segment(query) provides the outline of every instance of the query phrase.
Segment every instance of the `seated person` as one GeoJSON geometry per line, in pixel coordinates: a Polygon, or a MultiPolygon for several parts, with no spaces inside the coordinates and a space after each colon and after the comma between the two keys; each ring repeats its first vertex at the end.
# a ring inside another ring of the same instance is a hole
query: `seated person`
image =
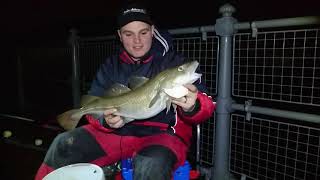
{"type": "MultiPolygon", "coordinates": [[[[191,142],[193,126],[203,122],[210,118],[214,110],[215,106],[211,98],[204,93],[207,91],[204,83],[199,80],[191,84],[184,85],[189,90],[186,95],[171,102],[177,105],[176,111],[171,107],[168,113],[164,110],[152,118],[125,123],[123,118],[114,114],[117,109],[112,109],[104,111],[104,116],[97,118],[87,115],[88,124],[69,130],[58,135],[52,143],[45,157],[44,161],[38,171],[35,179],[39,180],[55,169],[71,164],[83,162],[93,163],[102,167],[110,165],[115,163],[122,159],[133,157],[134,179],[141,180],[170,180],[172,176],[172,172],[178,167],[184,164],[191,142]]],[[[118,33],[121,44],[118,54],[109,57],[101,66],[92,84],[88,94],[95,96],[103,96],[105,91],[115,83],[119,83],[127,85],[130,77],[134,75],[152,78],[165,69],[177,66],[186,63],[185,58],[173,50],[172,43],[169,34],[160,33],[155,27],[148,13],[145,8],[138,4],[130,4],[122,10],[118,17],[118,33]]]]}

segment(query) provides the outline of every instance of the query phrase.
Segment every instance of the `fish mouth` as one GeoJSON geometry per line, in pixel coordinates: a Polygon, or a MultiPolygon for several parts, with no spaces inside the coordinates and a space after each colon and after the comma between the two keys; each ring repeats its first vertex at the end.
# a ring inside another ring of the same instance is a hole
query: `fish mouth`
{"type": "Polygon", "coordinates": [[[197,80],[201,78],[202,75],[198,73],[192,73],[190,76],[190,78],[189,83],[193,83],[197,81],[197,80]]]}
{"type": "Polygon", "coordinates": [[[197,61],[191,61],[189,66],[188,67],[188,72],[192,73],[196,73],[195,72],[199,65],[199,62],[197,61]]]}
{"type": "Polygon", "coordinates": [[[191,61],[190,64],[187,69],[189,70],[187,70],[189,73],[189,79],[190,77],[189,83],[193,83],[199,79],[202,75],[198,73],[196,73],[196,71],[199,65],[199,62],[197,61],[191,61]]]}

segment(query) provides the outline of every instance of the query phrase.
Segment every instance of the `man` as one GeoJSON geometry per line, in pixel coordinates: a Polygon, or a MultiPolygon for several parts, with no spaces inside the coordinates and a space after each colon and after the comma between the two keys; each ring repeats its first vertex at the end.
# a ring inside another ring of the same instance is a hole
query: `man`
{"type": "MultiPolygon", "coordinates": [[[[191,142],[192,132],[192,126],[200,123],[210,118],[215,108],[211,98],[204,94],[206,90],[205,86],[199,81],[195,83],[186,85],[186,87],[189,91],[187,95],[172,102],[178,106],[176,113],[172,107],[169,112],[164,111],[153,117],[145,120],[134,121],[130,123],[124,124],[122,117],[114,115],[117,109],[111,109],[104,112],[104,117],[96,119],[89,115],[86,116],[88,120],[89,124],[74,129],[61,134],[56,137],[49,149],[45,158],[44,162],[39,169],[37,174],[36,179],[41,179],[47,174],[55,169],[67,165],[82,162],[87,162],[96,164],[100,166],[106,166],[114,163],[129,157],[133,157],[134,175],[134,179],[139,180],[145,180],[149,179],[156,180],[169,180],[173,171],[179,166],[183,164],[186,159],[187,152],[191,142]]],[[[118,24],[119,28],[118,33],[122,46],[118,54],[113,56],[109,57],[101,67],[89,91],[89,95],[99,96],[103,96],[104,92],[115,83],[127,85],[130,77],[135,76],[141,76],[151,78],[155,76],[160,72],[168,68],[183,64],[185,59],[174,51],[171,43],[168,38],[164,38],[154,26],[148,13],[145,8],[135,4],[131,4],[122,10],[118,18],[118,24]]]]}

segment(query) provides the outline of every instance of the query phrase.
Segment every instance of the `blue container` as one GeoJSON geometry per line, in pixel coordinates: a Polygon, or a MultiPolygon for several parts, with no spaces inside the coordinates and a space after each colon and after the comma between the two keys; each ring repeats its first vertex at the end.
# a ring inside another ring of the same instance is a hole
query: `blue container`
{"type": "Polygon", "coordinates": [[[187,162],[186,160],[184,165],[179,167],[175,172],[173,176],[174,176],[174,180],[189,180],[190,178],[190,173],[191,167],[188,161],[187,162]]]}
{"type": "MultiPolygon", "coordinates": [[[[174,180],[189,180],[190,178],[190,173],[191,167],[188,161],[185,161],[185,164],[182,166],[181,166],[174,172],[173,177],[174,180]]],[[[133,180],[133,176],[132,159],[130,158],[126,159],[121,161],[121,173],[124,180],[133,180]]]]}
{"type": "Polygon", "coordinates": [[[132,160],[131,158],[127,158],[129,159],[122,160],[121,163],[121,172],[123,179],[124,180],[133,180],[133,175],[132,160]]]}

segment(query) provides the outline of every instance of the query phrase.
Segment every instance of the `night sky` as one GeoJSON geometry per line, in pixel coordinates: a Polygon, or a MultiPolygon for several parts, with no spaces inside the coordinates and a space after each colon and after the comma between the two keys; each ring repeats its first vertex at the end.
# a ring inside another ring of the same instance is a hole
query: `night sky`
{"type": "MultiPolygon", "coordinates": [[[[113,33],[115,29],[115,20],[117,12],[124,0],[113,0],[115,1],[99,0],[82,1],[70,0],[7,0],[1,4],[0,8],[1,26],[0,31],[3,38],[12,40],[16,38],[19,42],[32,39],[33,41],[38,40],[46,41],[60,39],[65,39],[71,27],[77,28],[82,35],[96,35],[113,33]]],[[[300,16],[319,15],[318,6],[318,0],[301,0],[297,1],[287,0],[270,0],[266,1],[256,0],[209,0],[187,1],[176,1],[162,0],[156,1],[140,0],[146,3],[155,21],[161,28],[171,28],[206,25],[213,25],[215,21],[220,15],[218,12],[219,7],[227,2],[233,4],[237,10],[234,16],[240,21],[247,21],[277,18],[282,18],[300,16]]]]}

